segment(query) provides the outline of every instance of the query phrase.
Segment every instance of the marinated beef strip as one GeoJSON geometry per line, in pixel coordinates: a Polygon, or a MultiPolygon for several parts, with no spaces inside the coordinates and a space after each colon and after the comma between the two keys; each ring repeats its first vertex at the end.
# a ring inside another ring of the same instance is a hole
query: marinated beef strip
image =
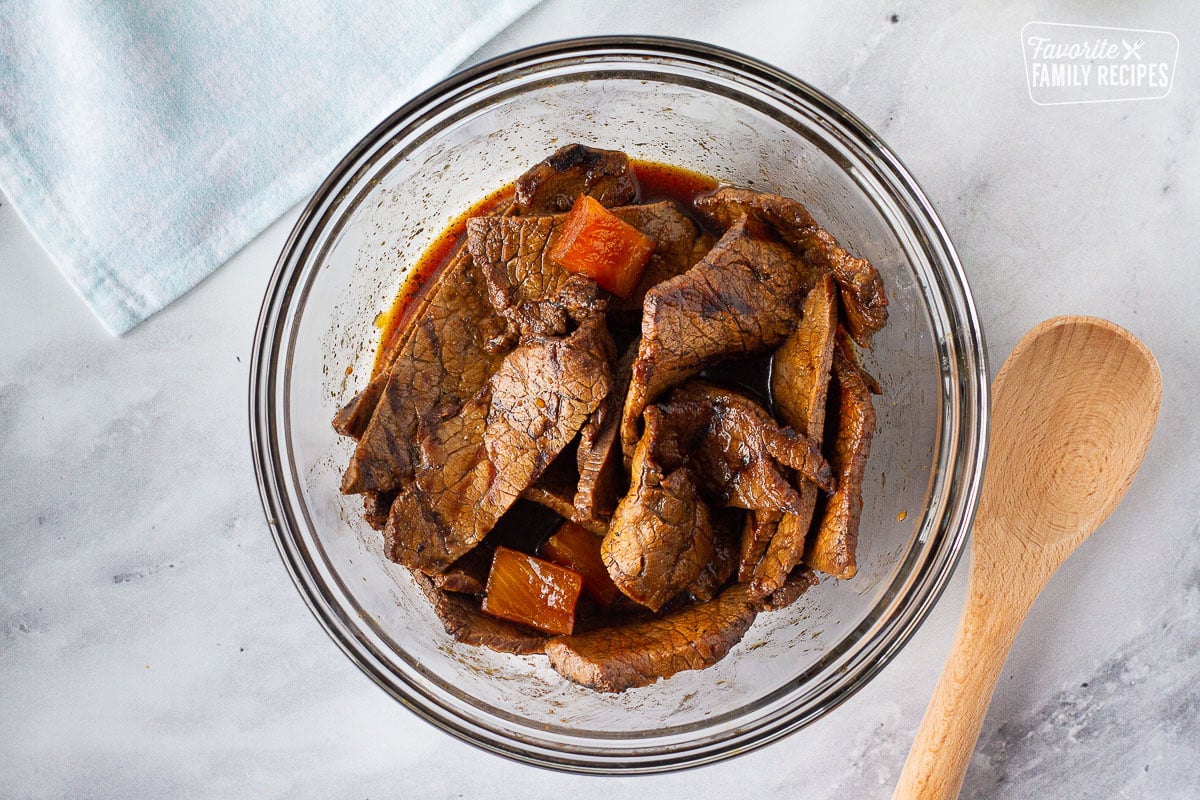
{"type": "Polygon", "coordinates": [[[442,573],[430,577],[436,587],[444,591],[481,596],[484,592],[493,554],[495,549],[482,544],[464,554],[442,573]]]}
{"type": "Polygon", "coordinates": [[[646,294],[642,324],[642,338],[622,416],[622,444],[627,462],[638,440],[638,422],[644,409],[668,388],[722,360],[761,353],[780,343],[794,327],[802,298],[812,283],[807,270],[790,249],[776,240],[766,228],[743,216],[735,221],[704,258],[686,272],[653,287],[646,294]]]}
{"type": "Polygon", "coordinates": [[[863,481],[876,421],[870,389],[852,358],[841,345],[834,350],[833,373],[838,409],[837,430],[831,451],[831,462],[839,481],[838,489],[827,501],[820,525],[804,554],[805,563],[815,569],[845,580],[857,574],[856,549],[862,506],[863,481]]]}
{"type": "Polygon", "coordinates": [[[614,369],[613,388],[602,404],[582,428],[576,456],[577,460],[578,480],[573,502],[574,510],[573,519],[582,524],[610,519],[624,490],[621,453],[618,439],[622,406],[630,381],[633,361],[637,353],[637,341],[627,347],[614,369]]]}
{"type": "Polygon", "coordinates": [[[737,554],[742,512],[732,508],[710,508],[710,521],[713,533],[713,554],[697,578],[689,586],[687,590],[697,601],[706,602],[716,596],[734,574],[737,567],[737,554]]]}
{"type": "Polygon", "coordinates": [[[872,395],[879,396],[883,394],[882,386],[872,374],[868,372],[862,362],[861,355],[853,343],[853,338],[843,326],[839,325],[836,334],[837,345],[851,361],[866,384],[869,391],[872,395]]]}
{"type": "MultiPolygon", "coordinates": [[[[406,353],[406,345],[418,327],[414,322],[424,316],[432,301],[437,299],[436,283],[431,290],[419,295],[414,307],[408,310],[407,316],[410,322],[402,328],[388,345],[388,350],[382,355],[370,382],[341,409],[333,420],[333,427],[338,433],[359,440],[362,436],[372,417],[389,379],[393,362],[406,353]]],[[[460,260],[469,257],[464,240],[451,257],[448,270],[461,269],[460,260]]],[[[506,204],[490,211],[488,216],[503,216],[510,204],[506,204]]],[[[441,282],[440,275],[435,281],[441,282]]]]}
{"type": "Polygon", "coordinates": [[[703,438],[691,458],[703,492],[715,503],[746,509],[772,511],[795,511],[799,506],[799,498],[789,479],[789,467],[831,493],[836,485],[831,469],[815,443],[787,428],[781,429],[765,409],[746,395],[705,381],[691,380],[672,391],[669,403],[659,405],[664,412],[705,423],[703,438]]]}
{"type": "Polygon", "coordinates": [[[372,491],[363,493],[364,518],[373,529],[378,530],[384,529],[391,505],[395,497],[394,493],[383,493],[372,491]]]}
{"type": "Polygon", "coordinates": [[[840,288],[849,330],[855,341],[863,347],[870,347],[872,336],[886,325],[888,301],[882,280],[877,270],[869,261],[851,255],[826,231],[818,225],[802,204],[792,199],[742,188],[726,186],[695,199],[694,207],[706,219],[722,229],[732,226],[739,219],[746,217],[757,219],[767,224],[813,268],[833,275],[840,288]]]}
{"type": "Polygon", "coordinates": [[[614,297],[610,305],[610,313],[616,321],[636,321],[642,311],[645,295],[651,288],[688,270],[706,254],[713,244],[711,236],[701,232],[697,225],[672,201],[663,201],[644,205],[633,205],[612,209],[615,215],[655,242],[655,246],[638,286],[628,299],[614,297]]]}
{"type": "MultiPolygon", "coordinates": [[[[812,570],[804,566],[798,566],[787,576],[782,586],[765,597],[762,602],[762,611],[775,611],[787,607],[793,603],[810,588],[817,586],[820,581],[812,570]]],[[[753,588],[750,592],[753,596],[753,588]]]]}
{"type": "Polygon", "coordinates": [[[562,492],[559,487],[546,486],[536,483],[526,489],[522,494],[523,498],[552,512],[565,520],[573,521],[596,536],[602,536],[607,532],[608,526],[606,522],[598,520],[575,520],[574,495],[574,490],[569,488],[567,492],[562,492]]]}
{"type": "Polygon", "coordinates": [[[563,147],[525,173],[516,181],[514,200],[510,213],[514,215],[544,215],[568,211],[579,195],[586,194],[593,197],[606,207],[616,207],[634,201],[638,194],[638,186],[627,156],[622,152],[588,147],[580,144],[571,144],[563,147]]]}
{"type": "Polygon", "coordinates": [[[574,521],[597,536],[603,536],[607,529],[607,521],[579,518],[574,503],[579,478],[569,463],[565,463],[572,454],[568,449],[555,459],[542,475],[522,492],[522,498],[552,512],[564,520],[574,521]]]}
{"type": "Polygon", "coordinates": [[[385,533],[390,557],[407,566],[430,573],[440,572],[482,540],[512,503],[530,486],[574,436],[611,387],[609,355],[613,347],[601,314],[594,314],[581,321],[577,329],[567,337],[532,336],[506,356],[481,392],[457,409],[447,409],[442,418],[424,425],[419,440],[420,462],[413,481],[396,497],[385,533]]]}
{"type": "Polygon", "coordinates": [[[708,507],[702,499],[685,462],[694,444],[684,439],[697,436],[689,421],[664,417],[653,407],[646,411],[646,432],[634,452],[632,482],[629,492],[618,504],[601,546],[601,555],[613,581],[629,598],[655,611],[685,590],[696,580],[713,556],[713,536],[708,507]]]}
{"type": "Polygon", "coordinates": [[[744,585],[735,584],[710,601],[676,611],[659,618],[643,620],[575,635],[553,637],[544,647],[553,667],[568,679],[594,690],[616,692],[648,685],[684,670],[703,669],[721,660],[741,639],[756,617],[758,606],[744,585]]]}
{"type": "MultiPolygon", "coordinates": [[[[771,387],[775,410],[782,422],[805,434],[811,443],[820,447],[825,425],[826,401],[838,325],[838,298],[833,279],[827,273],[805,299],[801,319],[795,330],[775,352],[771,376],[771,387]]],[[[750,574],[755,590],[764,595],[781,587],[789,572],[801,561],[818,499],[817,486],[808,481],[798,480],[797,485],[802,505],[781,518],[763,555],[750,564],[753,552],[744,551],[739,575],[750,574]]]]}
{"type": "Polygon", "coordinates": [[[533,217],[480,217],[469,220],[467,226],[467,246],[475,263],[486,280],[490,301],[494,310],[507,320],[510,334],[513,338],[532,334],[555,335],[564,333],[568,324],[568,310],[557,299],[570,274],[550,259],[549,254],[556,232],[565,219],[565,215],[533,217]]]}
{"type": "Polygon", "coordinates": [[[738,581],[749,584],[753,579],[755,569],[761,561],[778,529],[783,513],[778,511],[749,511],[746,516],[741,537],[738,567],[738,581]]]}
{"type": "Polygon", "coordinates": [[[473,267],[469,253],[462,249],[437,277],[420,314],[412,319],[411,330],[394,356],[384,390],[343,477],[342,490],[346,495],[368,491],[393,492],[410,484],[417,458],[418,427],[431,423],[430,419],[444,409],[467,402],[482,389],[505,355],[488,347],[489,343],[504,333],[504,322],[491,308],[482,276],[473,267]]]}
{"type": "MultiPolygon", "coordinates": [[[[486,279],[493,308],[509,322],[509,331],[514,337],[530,333],[563,333],[573,295],[562,288],[572,279],[570,273],[548,257],[561,234],[566,214],[549,216],[480,217],[469,220],[467,244],[475,263],[486,279]]],[[[700,236],[697,226],[673,202],[665,202],[612,208],[613,214],[654,241],[655,247],[639,286],[630,300],[611,298],[610,307],[621,320],[641,311],[641,298],[656,283],[684,272],[697,260],[696,244],[700,236]]]]}
{"type": "Polygon", "coordinates": [[[338,411],[332,422],[334,430],[339,434],[357,440],[361,438],[372,416],[389,378],[387,371],[381,371],[372,377],[368,384],[338,411]]]}
{"type": "Polygon", "coordinates": [[[478,598],[446,591],[437,587],[429,577],[414,570],[413,577],[418,586],[428,598],[448,634],[460,642],[474,646],[483,646],[500,652],[519,654],[543,653],[548,636],[521,625],[491,616],[483,612],[478,598]]]}

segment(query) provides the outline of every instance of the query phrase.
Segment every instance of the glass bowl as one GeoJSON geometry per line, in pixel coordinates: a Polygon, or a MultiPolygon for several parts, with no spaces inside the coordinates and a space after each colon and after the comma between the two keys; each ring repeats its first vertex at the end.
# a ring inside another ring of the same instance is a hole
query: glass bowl
{"type": "Polygon", "coordinates": [[[266,516],[285,564],[317,619],[351,659],[393,697],[435,725],[473,744],[522,761],[565,770],[608,773],[661,771],[716,761],[763,745],[832,711],[874,675],[911,636],[945,586],[963,544],[977,501],[986,444],[987,380],[980,326],[960,264],[932,207],[896,156],[850,112],[803,82],[753,59],[715,47],[672,39],[615,37],[558,42],[523,50],[458,73],[398,110],[355,147],[322,184],[296,224],[267,289],[256,336],[249,396],[252,446],[266,516]],[[876,402],[879,422],[868,469],[856,578],[845,582],[828,578],[788,609],[761,615],[739,645],[716,666],[615,695],[588,691],[561,678],[541,656],[514,656],[459,644],[449,637],[406,571],[383,557],[381,536],[362,521],[360,499],[339,494],[339,479],[353,444],[330,429],[333,413],[368,380],[378,336],[373,320],[389,308],[411,264],[464,209],[564,144],[576,141],[686,167],[728,182],[796,197],[851,251],[870,259],[882,272],[890,297],[890,322],[865,360],[886,391],[876,402]]]}

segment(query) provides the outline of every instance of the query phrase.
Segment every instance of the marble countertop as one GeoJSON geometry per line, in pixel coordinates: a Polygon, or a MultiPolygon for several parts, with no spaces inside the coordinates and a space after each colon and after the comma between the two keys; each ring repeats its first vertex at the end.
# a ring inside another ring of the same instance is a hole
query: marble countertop
{"type": "MultiPolygon", "coordinates": [[[[296,212],[287,215],[197,289],[123,338],[110,338],[69,288],[5,200],[0,204],[0,797],[479,797],[572,798],[754,796],[824,798],[888,798],[952,637],[966,588],[963,565],[918,635],[881,674],[835,713],[769,747],[715,766],[662,776],[612,779],[557,774],[504,761],[442,734],[387,697],[346,659],[312,618],[280,562],[262,515],[249,454],[246,397],[251,340],[263,290],[296,212]]],[[[1200,431],[1193,415],[1200,389],[1200,323],[1195,268],[1200,250],[1199,18],[1184,0],[1142,8],[1005,1],[968,11],[953,3],[750,3],[550,0],[503,33],[476,58],[548,39],[599,33],[659,33],[712,41],[762,58],[816,85],[855,111],[900,154],[939,210],[969,275],[996,368],[1026,328],[1056,313],[1094,313],[1128,327],[1149,345],[1161,363],[1165,394],[1158,431],[1125,503],[1061,570],[1032,610],[1004,671],[967,778],[964,797],[1193,798],[1200,782],[1200,431]],[[1181,43],[1174,90],[1163,100],[1036,106],[1027,91],[1019,31],[1032,19],[1171,31],[1181,43]]]]}

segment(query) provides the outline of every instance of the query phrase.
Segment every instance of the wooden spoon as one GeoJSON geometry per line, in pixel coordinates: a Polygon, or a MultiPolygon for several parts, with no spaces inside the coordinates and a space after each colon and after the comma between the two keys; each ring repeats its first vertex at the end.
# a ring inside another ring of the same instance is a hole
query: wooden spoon
{"type": "Polygon", "coordinates": [[[1054,318],[1038,325],[1019,342],[994,381],[990,450],[976,518],[966,606],[948,658],[901,775],[893,800],[957,798],[989,703],[1008,652],[1031,605],[1056,569],[1104,520],[1124,496],[1148,447],[1160,407],[1161,375],[1152,353],[1129,332],[1103,319],[1075,316],[1054,318]]]}

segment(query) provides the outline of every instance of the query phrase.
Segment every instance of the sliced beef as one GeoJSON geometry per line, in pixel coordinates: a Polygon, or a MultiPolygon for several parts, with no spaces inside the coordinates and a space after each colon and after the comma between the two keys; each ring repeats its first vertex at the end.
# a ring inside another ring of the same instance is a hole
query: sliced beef
{"type": "Polygon", "coordinates": [[[364,518],[373,529],[378,530],[384,529],[391,505],[395,497],[394,493],[384,493],[369,491],[363,494],[364,518]]]}
{"type": "Polygon", "coordinates": [[[548,257],[557,230],[565,219],[565,215],[532,217],[482,217],[469,220],[467,226],[467,247],[487,283],[490,302],[495,311],[505,318],[512,336],[516,337],[533,334],[560,335],[566,331],[569,317],[567,306],[576,296],[576,291],[565,292],[564,302],[558,302],[563,286],[572,276],[548,257]]]}
{"type": "Polygon", "coordinates": [[[632,487],[616,508],[602,550],[612,578],[627,596],[655,610],[682,591],[709,598],[729,578],[738,562],[735,528],[719,536],[714,531],[714,508],[730,506],[775,514],[800,509],[801,499],[791,483],[791,469],[799,469],[832,490],[833,474],[821,454],[803,437],[778,427],[765,409],[743,394],[695,379],[675,389],[669,401],[650,406],[645,413],[646,429],[634,452],[632,487]]]}
{"type": "Polygon", "coordinates": [[[751,511],[746,514],[740,545],[740,552],[738,566],[738,580],[748,584],[753,580],[754,572],[766,552],[778,529],[783,513],[778,511],[751,511]]]}
{"type": "Polygon", "coordinates": [[[686,456],[694,447],[686,438],[695,434],[679,420],[668,420],[651,407],[646,414],[646,433],[634,452],[632,482],[629,492],[618,504],[601,547],[601,554],[612,579],[625,595],[655,611],[692,585],[713,555],[713,535],[707,506],[701,498],[692,476],[685,465],[686,456]]]}
{"type": "Polygon", "coordinates": [[[481,545],[472,549],[457,560],[442,573],[430,577],[436,587],[446,591],[480,596],[484,594],[494,548],[485,545],[481,545]]]}
{"type": "Polygon", "coordinates": [[[831,450],[831,462],[839,481],[838,490],[829,498],[819,527],[804,555],[804,561],[813,568],[839,578],[851,578],[857,573],[856,549],[862,506],[863,481],[876,421],[870,390],[851,355],[841,346],[834,350],[833,373],[837,403],[837,429],[831,450]]]}
{"type": "Polygon", "coordinates": [[[422,312],[415,317],[389,368],[387,381],[369,424],[365,428],[343,478],[342,491],[348,494],[369,491],[394,492],[411,481],[417,459],[418,427],[449,408],[466,402],[480,391],[505,355],[489,348],[488,343],[504,334],[504,321],[491,309],[483,279],[473,267],[469,253],[463,249],[445,268],[428,291],[422,312]]]}
{"type": "Polygon", "coordinates": [[[571,144],[561,148],[518,178],[515,184],[515,195],[511,213],[517,215],[539,215],[552,214],[569,210],[579,195],[587,194],[609,208],[632,203],[638,195],[638,186],[627,156],[622,152],[593,148],[578,144],[571,144]]]}
{"type": "Polygon", "coordinates": [[[437,587],[429,577],[414,571],[413,576],[418,586],[428,598],[447,632],[458,641],[473,646],[483,646],[503,653],[526,654],[543,652],[548,638],[545,634],[515,623],[493,617],[482,612],[479,598],[445,591],[437,587]]]}
{"type": "Polygon", "coordinates": [[[634,292],[627,300],[614,296],[609,309],[617,321],[635,320],[641,314],[646,293],[660,283],[684,273],[702,258],[712,246],[714,240],[707,234],[702,233],[695,223],[672,202],[665,201],[646,205],[635,205],[614,209],[615,215],[654,241],[655,246],[642,278],[634,292]]]}
{"type": "Polygon", "coordinates": [[[709,194],[699,197],[693,203],[699,213],[721,229],[732,226],[740,219],[751,217],[767,224],[813,268],[833,274],[840,288],[849,330],[856,342],[869,348],[873,335],[886,325],[888,300],[880,274],[869,261],[851,255],[826,231],[818,225],[802,204],[792,199],[735,187],[722,187],[709,194]]]}
{"type": "Polygon", "coordinates": [[[755,619],[758,607],[743,585],[733,585],[709,602],[692,606],[655,619],[641,620],[617,627],[605,628],[577,635],[555,637],[546,644],[545,650],[554,668],[570,680],[598,691],[615,692],[647,685],[685,670],[703,669],[721,660],[740,640],[755,619]]]}
{"type": "Polygon", "coordinates": [[[738,539],[743,515],[740,511],[730,508],[710,508],[710,522],[713,533],[713,555],[687,590],[695,599],[704,602],[711,600],[730,579],[737,568],[738,552],[738,539]]]}
{"type": "Polygon", "coordinates": [[[574,521],[597,536],[603,536],[607,530],[607,522],[601,520],[580,518],[574,504],[576,494],[575,481],[569,480],[565,470],[555,470],[553,466],[522,493],[522,498],[553,512],[561,518],[574,521]]]}
{"type": "Polygon", "coordinates": [[[798,566],[787,576],[781,587],[765,597],[762,602],[762,611],[775,611],[787,607],[793,603],[809,589],[818,585],[819,581],[815,573],[809,568],[802,566],[798,566]]]}
{"type": "Polygon", "coordinates": [[[483,441],[490,401],[490,388],[486,386],[481,393],[457,409],[450,408],[443,419],[431,421],[419,439],[419,456],[414,478],[399,493],[394,501],[384,533],[386,556],[412,569],[434,574],[443,571],[482,540],[491,524],[503,514],[504,507],[483,507],[483,499],[491,485],[491,467],[483,441]]]}
{"type": "Polygon", "coordinates": [[[602,315],[596,314],[586,318],[569,337],[533,337],[508,356],[491,380],[492,397],[484,443],[496,468],[495,486],[516,496],[537,477],[575,436],[583,424],[605,399],[612,386],[612,355],[615,349],[602,315]],[[523,467],[532,457],[531,466],[523,467]]]}
{"type": "MultiPolygon", "coordinates": [[[[481,217],[467,221],[467,247],[488,284],[489,297],[494,309],[507,320],[513,337],[534,333],[559,334],[565,330],[572,305],[595,305],[596,301],[577,291],[563,290],[569,280],[579,284],[587,279],[570,273],[548,256],[559,239],[566,214],[549,216],[481,217]]],[[[655,241],[655,248],[641,282],[631,300],[610,298],[611,306],[622,320],[641,310],[641,301],[648,289],[656,283],[684,272],[695,263],[699,231],[695,224],[672,202],[614,208],[613,214],[655,241]]]]}
{"type": "Polygon", "coordinates": [[[369,423],[388,380],[387,371],[381,371],[374,376],[366,386],[338,411],[332,422],[334,430],[341,435],[357,440],[361,438],[369,423]]]}
{"type": "Polygon", "coordinates": [[[800,323],[776,351],[772,364],[771,389],[776,412],[783,423],[813,438],[819,439],[824,426],[826,399],[838,322],[838,301],[834,284],[830,276],[824,276],[805,299],[800,323]]]}
{"type": "Polygon", "coordinates": [[[638,437],[638,423],[644,408],[669,387],[722,360],[763,352],[781,342],[795,325],[803,295],[812,283],[804,266],[791,251],[762,226],[742,216],[730,227],[709,253],[687,272],[659,284],[646,293],[639,351],[623,413],[622,440],[626,461],[630,458],[638,437]]]}
{"type": "MultiPolygon", "coordinates": [[[[825,425],[826,400],[837,330],[838,308],[837,292],[832,278],[826,274],[805,299],[801,321],[793,332],[776,351],[772,365],[771,386],[776,412],[784,423],[806,434],[811,442],[820,445],[825,425]]],[[[752,565],[742,564],[752,571],[755,590],[765,595],[778,589],[792,569],[801,561],[818,499],[817,487],[811,482],[799,481],[797,487],[802,502],[801,507],[785,515],[779,523],[761,560],[752,565]]]]}
{"type": "MultiPolygon", "coordinates": [[[[419,295],[412,307],[406,310],[407,323],[393,336],[381,358],[376,370],[367,386],[350,400],[334,417],[333,426],[338,433],[359,440],[368,426],[389,379],[393,362],[400,356],[408,357],[407,343],[411,340],[418,327],[415,322],[426,314],[429,307],[438,301],[439,285],[447,281],[439,274],[430,290],[419,295]]],[[[451,257],[447,270],[460,270],[464,267],[461,262],[469,257],[464,240],[451,257]]],[[[508,208],[507,204],[489,211],[489,216],[503,216],[508,208]]]]}
{"type": "Polygon", "coordinates": [[[849,358],[864,381],[870,393],[877,396],[882,395],[883,391],[881,384],[872,374],[868,372],[862,362],[861,355],[853,343],[853,338],[842,325],[838,325],[836,334],[837,346],[849,358]]]}
{"type": "Polygon", "coordinates": [[[612,390],[601,405],[582,428],[577,453],[578,484],[573,502],[576,521],[582,524],[609,519],[626,488],[619,442],[620,414],[631,376],[633,361],[637,353],[637,341],[627,347],[614,369],[612,390]]]}
{"type": "Polygon", "coordinates": [[[581,439],[578,455],[579,483],[572,499],[573,510],[571,518],[581,522],[601,522],[610,518],[621,495],[623,482],[622,463],[618,439],[619,427],[619,414],[614,413],[592,436],[581,439]]]}
{"type": "Polygon", "coordinates": [[[799,498],[791,484],[788,468],[794,469],[828,492],[836,486],[830,467],[813,442],[789,429],[781,429],[765,409],[746,395],[701,380],[691,380],[678,387],[670,396],[670,402],[659,405],[664,413],[692,419],[705,426],[702,440],[691,458],[703,492],[719,504],[754,510],[795,511],[799,505],[799,498]]]}
{"type": "Polygon", "coordinates": [[[420,463],[412,483],[396,497],[385,533],[391,557],[409,567],[431,573],[440,572],[482,540],[498,519],[566,446],[609,391],[611,384],[609,354],[613,347],[601,315],[593,315],[567,337],[532,337],[505,358],[481,392],[424,429],[419,437],[420,463]]]}

